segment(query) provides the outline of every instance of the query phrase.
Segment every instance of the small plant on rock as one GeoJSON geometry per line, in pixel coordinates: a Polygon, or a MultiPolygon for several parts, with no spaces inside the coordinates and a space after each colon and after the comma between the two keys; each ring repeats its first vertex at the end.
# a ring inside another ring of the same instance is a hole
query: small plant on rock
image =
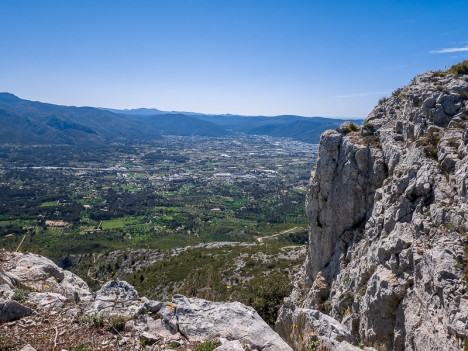
{"type": "Polygon", "coordinates": [[[378,100],[378,105],[381,105],[385,103],[388,99],[387,97],[383,97],[378,100]]]}
{"type": "Polygon", "coordinates": [[[419,146],[422,146],[425,154],[427,156],[434,159],[437,159],[438,148],[441,138],[440,132],[434,129],[430,129],[418,142],[419,146]]]}
{"type": "Polygon", "coordinates": [[[401,88],[400,88],[396,89],[396,90],[392,92],[392,96],[397,98],[401,97],[403,89],[401,88]]]}
{"type": "Polygon", "coordinates": [[[113,316],[109,317],[108,322],[109,327],[112,332],[114,332],[118,333],[123,331],[126,323],[127,322],[127,318],[123,316],[119,315],[115,315],[117,316],[113,316]]]}
{"type": "Polygon", "coordinates": [[[447,145],[451,147],[455,148],[459,146],[459,142],[457,138],[455,137],[450,137],[447,141],[447,145]]]}
{"type": "Polygon", "coordinates": [[[448,90],[444,87],[440,85],[437,85],[436,88],[438,91],[442,92],[447,94],[448,92],[448,90]]]}
{"type": "Polygon", "coordinates": [[[200,344],[195,348],[195,351],[212,351],[219,346],[220,346],[220,344],[219,342],[214,340],[209,340],[211,341],[207,341],[200,344]]]}
{"type": "Polygon", "coordinates": [[[12,299],[20,303],[24,303],[26,302],[28,297],[29,291],[24,289],[19,288],[15,288],[17,289],[14,289],[14,295],[13,293],[12,299]]]}
{"type": "Polygon", "coordinates": [[[349,128],[352,131],[359,131],[360,129],[360,128],[357,124],[353,123],[350,123],[349,128]]]}
{"type": "Polygon", "coordinates": [[[440,71],[436,71],[432,72],[432,77],[443,77],[447,75],[447,72],[439,70],[440,71]]]}
{"type": "Polygon", "coordinates": [[[80,322],[90,329],[93,328],[99,328],[103,326],[104,324],[104,320],[102,316],[98,313],[95,313],[91,314],[85,315],[81,317],[80,322]]]}
{"type": "Polygon", "coordinates": [[[316,340],[312,340],[314,341],[311,341],[307,349],[307,351],[317,351],[319,347],[320,343],[320,341],[316,340]]]}

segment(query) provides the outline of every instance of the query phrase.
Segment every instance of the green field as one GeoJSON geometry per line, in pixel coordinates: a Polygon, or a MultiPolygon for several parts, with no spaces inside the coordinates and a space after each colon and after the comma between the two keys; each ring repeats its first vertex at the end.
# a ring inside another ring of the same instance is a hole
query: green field
{"type": "MultiPolygon", "coordinates": [[[[313,160],[307,146],[292,151],[287,148],[290,142],[286,142],[282,153],[278,155],[277,150],[283,147],[279,139],[245,138],[168,138],[137,146],[122,144],[107,148],[82,151],[72,147],[63,149],[60,155],[45,153],[39,148],[13,148],[1,153],[6,171],[0,175],[0,180],[4,185],[0,194],[0,245],[14,250],[24,235],[23,250],[35,251],[56,259],[71,253],[102,252],[129,247],[169,248],[213,241],[255,242],[256,238],[299,226],[305,227],[307,222],[304,209],[304,193],[295,189],[306,186],[313,160]],[[123,164],[137,169],[104,172],[23,168],[28,163],[69,166],[87,169],[123,164]],[[65,228],[47,228],[47,221],[64,221],[70,224],[65,228]],[[231,155],[228,159],[219,155],[227,152],[231,155]],[[59,205],[50,199],[61,199],[59,205]],[[217,173],[232,175],[218,177],[217,173]],[[274,169],[276,173],[263,171],[274,169]],[[288,168],[281,165],[294,164],[288,168]]],[[[282,240],[302,243],[304,235],[294,237],[286,235],[282,240]]]]}

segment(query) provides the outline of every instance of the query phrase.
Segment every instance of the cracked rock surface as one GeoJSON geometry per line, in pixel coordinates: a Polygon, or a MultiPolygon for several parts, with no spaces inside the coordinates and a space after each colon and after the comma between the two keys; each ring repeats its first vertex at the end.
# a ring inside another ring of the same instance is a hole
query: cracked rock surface
{"type": "MultiPolygon", "coordinates": [[[[301,272],[296,278],[294,291],[282,307],[276,327],[285,339],[291,334],[301,313],[311,314],[315,310],[324,313],[341,325],[350,335],[345,341],[351,344],[383,350],[463,350],[467,333],[468,313],[467,280],[468,166],[468,75],[440,74],[429,72],[418,76],[407,86],[394,92],[391,97],[379,104],[369,115],[361,128],[350,128],[349,124],[322,134],[317,166],[310,179],[306,204],[310,225],[308,257],[301,272]]],[[[314,336],[338,349],[337,338],[315,327],[314,336]]]]}

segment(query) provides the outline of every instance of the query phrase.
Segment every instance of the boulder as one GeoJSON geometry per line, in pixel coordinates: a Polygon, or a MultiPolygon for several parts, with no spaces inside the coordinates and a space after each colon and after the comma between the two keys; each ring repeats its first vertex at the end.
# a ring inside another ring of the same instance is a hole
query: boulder
{"type": "Polygon", "coordinates": [[[0,276],[6,277],[10,281],[9,285],[13,285],[33,291],[58,293],[67,297],[70,301],[83,300],[88,300],[92,297],[92,292],[83,280],[70,272],[62,270],[50,260],[42,256],[30,253],[24,254],[15,252],[8,254],[4,260],[0,265],[3,270],[3,276],[0,271],[0,276]]]}
{"type": "Polygon", "coordinates": [[[221,337],[231,340],[237,340],[243,344],[247,345],[251,348],[266,351],[288,351],[292,350],[261,318],[255,310],[238,302],[226,303],[211,302],[206,300],[194,298],[187,298],[181,295],[175,295],[170,303],[165,303],[158,313],[164,323],[174,330],[177,330],[190,341],[203,341],[215,339],[221,337]]]}
{"type": "Polygon", "coordinates": [[[25,306],[14,300],[5,300],[0,302],[0,323],[13,321],[27,316],[32,314],[33,310],[25,306]]]}
{"type": "Polygon", "coordinates": [[[138,293],[133,286],[124,281],[109,281],[102,286],[101,289],[96,292],[94,300],[89,305],[86,313],[97,313],[107,315],[120,315],[129,317],[133,317],[145,312],[145,306],[143,301],[139,299],[138,293]]]}
{"type": "Polygon", "coordinates": [[[67,301],[66,297],[60,294],[54,293],[48,293],[50,292],[43,293],[31,292],[28,297],[28,302],[36,306],[37,310],[48,310],[56,308],[60,308],[64,307],[67,301]]]}

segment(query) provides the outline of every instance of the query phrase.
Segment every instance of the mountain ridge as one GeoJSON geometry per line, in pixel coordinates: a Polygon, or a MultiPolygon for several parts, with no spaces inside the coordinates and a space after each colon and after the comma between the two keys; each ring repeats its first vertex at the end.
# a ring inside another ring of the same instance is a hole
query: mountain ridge
{"type": "Polygon", "coordinates": [[[290,116],[286,115],[273,117],[228,115],[208,115],[193,113],[166,112],[153,109],[118,110],[87,107],[65,106],[22,99],[10,93],[0,93],[0,117],[3,123],[0,127],[0,137],[3,143],[22,144],[64,144],[77,145],[107,143],[113,141],[149,140],[165,135],[190,136],[224,137],[239,133],[285,137],[311,143],[318,143],[320,134],[327,129],[336,128],[345,120],[313,117],[290,116]]]}

